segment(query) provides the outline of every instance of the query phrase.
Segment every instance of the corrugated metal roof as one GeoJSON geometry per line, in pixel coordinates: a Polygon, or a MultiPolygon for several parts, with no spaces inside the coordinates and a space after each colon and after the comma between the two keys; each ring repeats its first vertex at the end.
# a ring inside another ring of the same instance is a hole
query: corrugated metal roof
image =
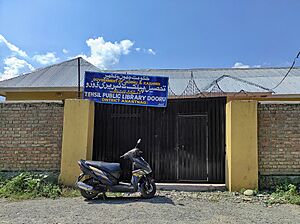
{"type": "Polygon", "coordinates": [[[218,79],[214,81],[211,85],[204,89],[205,92],[239,92],[243,90],[245,92],[272,92],[272,90],[263,87],[247,81],[234,77],[226,75],[222,76],[218,79]]]}
{"type": "MultiPolygon", "coordinates": [[[[71,60],[49,66],[44,68],[38,69],[30,73],[26,74],[7,80],[0,82],[0,88],[23,88],[21,87],[30,88],[34,88],[65,87],[76,87],[78,82],[78,62],[77,58],[71,60]]],[[[83,86],[84,80],[84,71],[101,71],[100,69],[83,59],[80,60],[81,78],[81,86],[83,86]]]]}
{"type": "MultiPolygon", "coordinates": [[[[248,92],[272,92],[271,89],[278,84],[287,72],[289,68],[281,67],[277,68],[271,67],[273,68],[231,68],[209,69],[157,69],[135,70],[110,70],[109,72],[150,75],[165,76],[169,76],[169,85],[170,87],[176,95],[180,95],[184,91],[192,76],[194,81],[201,92],[208,92],[213,89],[207,89],[207,87],[216,83],[216,80],[219,80],[217,84],[225,92],[231,92],[231,93],[243,91],[248,92]],[[223,80],[219,78],[224,77],[223,80]]],[[[274,94],[300,94],[300,68],[298,67],[292,69],[292,70],[288,76],[279,87],[274,90],[274,94]]]]}
{"type": "MultiPolygon", "coordinates": [[[[190,89],[196,89],[202,92],[213,92],[217,91],[234,93],[235,92],[271,92],[271,90],[284,76],[289,68],[221,68],[219,69],[152,69],[130,70],[107,70],[106,72],[123,73],[156,76],[165,76],[169,77],[169,82],[170,92],[178,96],[184,94],[193,95],[187,91],[191,85],[195,85],[190,89]]],[[[9,88],[50,88],[77,87],[77,58],[57,64],[52,65],[12,79],[0,82],[0,91],[9,88]]],[[[292,70],[289,75],[278,88],[274,90],[274,94],[300,94],[300,68],[298,67],[292,70]]],[[[93,71],[104,72],[98,68],[81,58],[81,86],[83,86],[84,74],[85,71],[93,71]]]]}

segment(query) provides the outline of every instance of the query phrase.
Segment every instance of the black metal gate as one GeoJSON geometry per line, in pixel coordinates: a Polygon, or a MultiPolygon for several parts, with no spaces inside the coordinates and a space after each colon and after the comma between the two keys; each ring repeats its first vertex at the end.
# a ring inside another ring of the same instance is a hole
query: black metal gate
{"type": "Polygon", "coordinates": [[[125,168],[124,179],[130,179],[130,165],[126,162],[119,159],[119,156],[130,149],[134,146],[138,138],[142,138],[141,148],[144,153],[144,157],[150,164],[154,172],[155,181],[210,182],[223,183],[225,178],[224,172],[225,164],[225,110],[226,98],[200,98],[196,99],[169,99],[167,108],[160,108],[118,105],[102,104],[95,103],[95,119],[94,136],[93,159],[114,162],[118,161],[125,168]]]}
{"type": "Polygon", "coordinates": [[[177,132],[178,140],[177,157],[178,163],[177,170],[178,168],[177,175],[178,173],[177,179],[183,181],[187,180],[194,181],[207,181],[208,175],[208,147],[207,142],[208,138],[207,131],[208,131],[207,124],[207,115],[178,115],[178,125],[177,132]]]}

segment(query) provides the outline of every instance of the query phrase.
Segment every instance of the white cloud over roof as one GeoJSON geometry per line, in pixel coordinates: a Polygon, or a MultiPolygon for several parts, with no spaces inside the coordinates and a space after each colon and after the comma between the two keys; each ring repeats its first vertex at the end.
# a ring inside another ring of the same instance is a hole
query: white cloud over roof
{"type": "Polygon", "coordinates": [[[129,54],[131,48],[134,44],[134,42],[130,40],[126,39],[119,42],[117,42],[117,41],[113,43],[109,41],[106,42],[103,37],[99,37],[95,39],[90,38],[86,42],[86,43],[90,49],[90,54],[89,56],[84,54],[80,55],[78,55],[82,57],[91,63],[97,66],[101,69],[106,69],[118,63],[122,55],[126,55],[129,54]]]}
{"type": "Polygon", "coordinates": [[[16,76],[22,72],[22,69],[24,72],[24,69],[29,69],[30,71],[34,70],[34,67],[26,61],[13,56],[14,57],[9,57],[4,59],[4,71],[2,75],[0,76],[0,80],[10,79],[16,76]]]}
{"type": "Polygon", "coordinates": [[[54,52],[48,52],[45,54],[43,54],[35,55],[31,58],[36,61],[42,65],[45,65],[52,64],[58,61],[59,59],[60,58],[56,57],[56,53],[54,52]]]}
{"type": "MultiPolygon", "coordinates": [[[[4,36],[0,34],[0,48],[2,43],[8,48],[10,52],[6,56],[3,61],[4,67],[0,71],[0,80],[3,80],[11,78],[26,72],[30,72],[34,69],[32,65],[50,65],[59,62],[60,59],[55,52],[49,51],[47,53],[43,54],[36,53],[32,56],[28,56],[26,52],[15,45],[9,42],[4,36]]],[[[126,39],[119,41],[112,42],[108,41],[105,41],[103,37],[99,37],[95,38],[90,38],[85,42],[90,49],[90,54],[81,54],[76,57],[80,56],[101,69],[106,69],[110,68],[114,65],[118,64],[121,57],[129,54],[134,44],[134,41],[126,39]]],[[[154,55],[156,54],[154,50],[150,48],[149,49],[143,48],[135,48],[136,52],[140,51],[143,53],[154,55]]],[[[69,53],[69,50],[62,48],[63,58],[69,53]]],[[[74,58],[73,56],[68,58],[74,58]]]]}
{"type": "Polygon", "coordinates": [[[69,53],[69,51],[68,50],[64,48],[63,50],[62,48],[62,52],[65,54],[69,53]]]}

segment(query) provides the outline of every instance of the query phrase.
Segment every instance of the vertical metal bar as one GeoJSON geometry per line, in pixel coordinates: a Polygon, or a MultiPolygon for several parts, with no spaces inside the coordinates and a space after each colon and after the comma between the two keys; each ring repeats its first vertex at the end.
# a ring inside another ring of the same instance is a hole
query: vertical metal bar
{"type": "Polygon", "coordinates": [[[180,166],[179,158],[180,160],[179,155],[180,157],[179,152],[179,144],[180,144],[179,140],[180,142],[179,137],[179,123],[182,123],[179,121],[180,117],[176,114],[176,129],[175,127],[176,133],[176,143],[175,148],[176,146],[176,160],[177,158],[176,163],[176,179],[178,182],[179,178],[179,164],[180,166]]]}
{"type": "Polygon", "coordinates": [[[208,119],[206,115],[206,127],[205,125],[206,129],[206,170],[207,170],[206,175],[207,177],[206,179],[208,182],[209,178],[209,153],[208,149],[209,151],[208,147],[209,149],[208,140],[209,136],[208,129],[208,119]]]}
{"type": "Polygon", "coordinates": [[[77,96],[79,100],[80,98],[80,57],[78,57],[78,91],[77,96]]]}

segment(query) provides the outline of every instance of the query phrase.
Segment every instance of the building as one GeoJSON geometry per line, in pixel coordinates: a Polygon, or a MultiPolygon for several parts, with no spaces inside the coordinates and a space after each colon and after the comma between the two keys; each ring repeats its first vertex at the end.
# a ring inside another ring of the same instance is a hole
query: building
{"type": "Polygon", "coordinates": [[[273,88],[284,78],[288,68],[201,69],[163,69],[108,71],[109,72],[160,76],[169,76],[169,96],[167,108],[144,107],[121,105],[101,104],[81,99],[85,71],[102,71],[82,58],[71,60],[37,70],[33,72],[0,82],[0,95],[5,96],[7,102],[0,104],[1,127],[0,148],[0,169],[9,169],[12,164],[19,169],[43,169],[51,164],[51,156],[61,157],[61,167],[54,163],[52,168],[60,171],[63,182],[70,185],[74,182],[79,171],[76,162],[80,158],[110,161],[118,161],[121,154],[132,147],[138,138],[143,138],[142,145],[145,158],[149,161],[154,171],[154,179],[163,182],[195,182],[226,183],[229,190],[239,190],[243,188],[257,188],[259,176],[268,180],[276,176],[288,176],[300,178],[300,156],[299,152],[300,124],[299,116],[300,110],[300,68],[294,68],[289,75],[277,88],[273,88]],[[31,161],[33,153],[36,157],[43,157],[40,163],[31,161]],[[19,164],[18,152],[27,161],[19,164]],[[50,152],[54,141],[56,153],[50,152]],[[49,164],[43,164],[44,158],[49,158],[49,164]],[[61,133],[59,139],[53,131],[61,133]],[[27,155],[27,149],[34,150],[27,155]],[[272,101],[267,104],[257,102],[272,101]],[[11,154],[12,149],[18,153],[11,154]]]}

